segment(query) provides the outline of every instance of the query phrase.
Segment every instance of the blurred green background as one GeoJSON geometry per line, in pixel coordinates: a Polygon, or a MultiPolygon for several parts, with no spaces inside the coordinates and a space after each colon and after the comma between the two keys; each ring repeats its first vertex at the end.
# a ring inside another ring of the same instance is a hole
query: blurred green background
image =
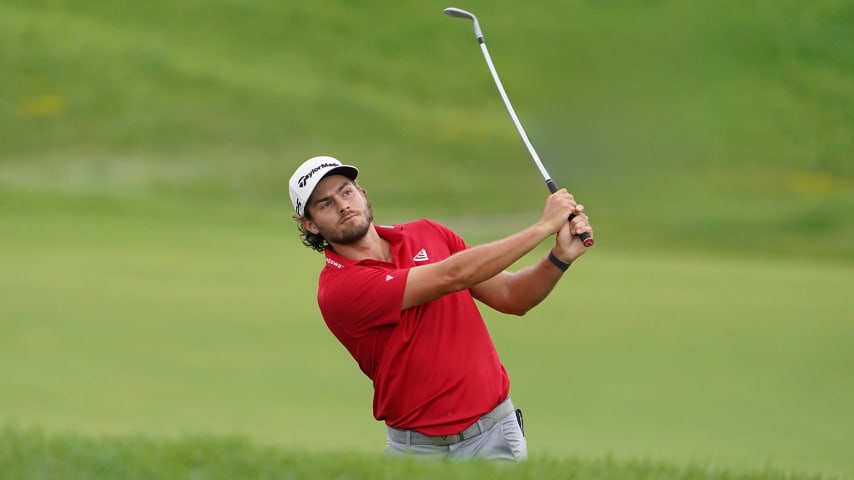
{"type": "Polygon", "coordinates": [[[789,468],[823,473],[852,474],[854,379],[854,281],[854,6],[848,1],[699,1],[433,2],[221,0],[166,2],[4,0],[0,5],[0,423],[93,433],[141,432],[164,436],[192,432],[240,433],[266,443],[321,449],[383,450],[384,428],[370,417],[371,385],[322,324],[313,296],[322,257],[300,245],[285,183],[297,164],[315,154],[329,154],[359,166],[380,224],[431,216],[455,228],[474,245],[512,232],[536,220],[547,192],[499,99],[468,22],[443,17],[441,9],[454,5],[477,13],[494,61],[516,110],[551,174],[585,204],[596,229],[597,243],[546,302],[521,320],[484,312],[513,383],[513,397],[526,411],[531,455],[576,455],[789,468]]]}

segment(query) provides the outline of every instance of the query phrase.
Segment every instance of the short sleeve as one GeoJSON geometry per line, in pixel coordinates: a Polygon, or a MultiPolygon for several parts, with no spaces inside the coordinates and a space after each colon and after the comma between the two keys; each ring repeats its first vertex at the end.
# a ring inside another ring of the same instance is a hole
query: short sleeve
{"type": "Polygon", "coordinates": [[[331,331],[343,342],[363,336],[367,331],[382,326],[395,325],[400,322],[403,298],[409,269],[392,269],[377,265],[355,265],[338,270],[334,270],[321,277],[318,293],[318,303],[324,319],[331,331]]]}
{"type": "Polygon", "coordinates": [[[438,231],[438,232],[443,238],[450,251],[450,255],[469,248],[464,239],[451,229],[437,222],[427,219],[423,219],[423,221],[438,231]]]}

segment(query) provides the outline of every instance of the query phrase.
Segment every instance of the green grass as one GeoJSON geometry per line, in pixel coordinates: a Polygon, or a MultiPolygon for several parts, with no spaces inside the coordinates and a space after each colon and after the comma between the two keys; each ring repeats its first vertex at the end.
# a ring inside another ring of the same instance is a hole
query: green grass
{"type": "MultiPolygon", "coordinates": [[[[431,1],[396,5],[367,0],[357,9],[344,2],[326,1],[303,5],[265,0],[249,2],[157,2],[128,6],[113,2],[9,1],[0,6],[0,85],[0,187],[16,189],[125,192],[247,199],[266,206],[288,204],[283,187],[294,165],[313,154],[331,153],[364,167],[364,181],[388,216],[404,219],[416,208],[420,215],[505,214],[535,210],[545,190],[497,96],[467,24],[440,15],[445,3],[431,1]]],[[[569,2],[537,8],[506,1],[470,6],[480,17],[502,78],[533,140],[558,183],[568,185],[595,212],[600,235],[618,245],[764,253],[843,259],[852,258],[854,187],[850,158],[854,147],[854,122],[852,10],[843,0],[808,3],[782,1],[767,5],[738,2],[569,2]]]]}
{"type": "MultiPolygon", "coordinates": [[[[240,438],[276,449],[270,458],[308,457],[307,464],[365,462],[384,448],[384,428],[370,417],[371,385],[321,322],[314,299],[316,275],[323,260],[298,244],[285,185],[296,163],[322,152],[359,165],[381,224],[430,216],[454,227],[474,244],[512,232],[536,219],[545,191],[489,79],[469,25],[440,15],[445,2],[312,2],[248,1],[114,2],[7,0],[0,5],[0,423],[14,425],[3,441],[87,443],[96,453],[112,448],[193,448],[194,441],[265,456],[240,438]]],[[[721,472],[797,471],[851,476],[854,309],[849,293],[854,265],[854,89],[854,11],[846,0],[725,2],[560,2],[536,7],[506,0],[457,6],[476,12],[507,91],[550,172],[585,202],[596,229],[598,243],[545,303],[521,320],[485,313],[512,381],[514,400],[527,411],[531,454],[584,477],[625,476],[626,461],[645,459],[637,476],[677,476],[698,465],[721,465],[721,472]]]]}
{"type": "MultiPolygon", "coordinates": [[[[322,257],[300,246],[293,223],[285,215],[271,216],[241,209],[209,211],[197,205],[93,199],[89,202],[7,195],[0,230],[0,294],[3,298],[0,372],[5,388],[0,404],[4,419],[15,424],[89,433],[176,435],[188,433],[239,434],[288,449],[382,451],[384,428],[370,417],[370,384],[321,322],[314,299],[316,275],[322,257]]],[[[852,307],[847,295],[851,267],[830,263],[654,254],[594,248],[545,303],[521,320],[486,312],[498,349],[512,377],[514,399],[527,413],[530,451],[552,456],[613,454],[618,458],[647,458],[671,463],[706,462],[744,468],[775,467],[825,473],[850,472],[851,418],[846,409],[854,400],[851,382],[852,307]]]]}
{"type": "Polygon", "coordinates": [[[109,437],[94,438],[68,434],[48,435],[41,431],[6,428],[0,432],[0,473],[4,478],[79,479],[121,478],[125,479],[148,478],[169,479],[173,478],[312,479],[396,479],[400,478],[425,479],[441,478],[454,479],[484,478],[507,479],[609,479],[622,480],[627,478],[689,480],[808,480],[828,477],[772,469],[738,470],[699,464],[676,466],[646,461],[617,461],[612,458],[590,459],[570,458],[560,459],[541,457],[513,465],[482,462],[454,462],[391,458],[355,452],[321,454],[304,451],[292,451],[260,446],[240,437],[191,436],[175,440],[157,440],[141,436],[109,437]]]}

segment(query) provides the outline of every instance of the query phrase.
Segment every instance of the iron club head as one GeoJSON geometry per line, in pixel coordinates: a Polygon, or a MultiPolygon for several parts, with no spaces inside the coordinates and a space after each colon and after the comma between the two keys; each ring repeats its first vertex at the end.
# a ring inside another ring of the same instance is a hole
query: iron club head
{"type": "Polygon", "coordinates": [[[475,15],[467,11],[452,7],[444,9],[444,14],[452,17],[468,19],[472,21],[475,34],[479,42],[483,42],[483,35],[479,25],[479,23],[475,15]]]}

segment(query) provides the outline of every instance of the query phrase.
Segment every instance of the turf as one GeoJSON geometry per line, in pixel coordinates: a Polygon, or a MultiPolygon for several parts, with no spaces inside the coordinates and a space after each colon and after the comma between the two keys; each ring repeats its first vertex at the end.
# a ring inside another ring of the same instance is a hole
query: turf
{"type": "MultiPolygon", "coordinates": [[[[0,372],[6,386],[0,405],[7,422],[91,433],[239,433],[277,445],[315,449],[383,450],[383,428],[370,417],[370,384],[320,321],[312,293],[321,257],[298,244],[291,220],[242,212],[212,214],[189,206],[97,202],[96,206],[65,201],[61,204],[17,196],[4,211],[1,285],[4,293],[0,372]]],[[[513,380],[513,398],[526,410],[531,451],[558,456],[603,453],[676,462],[705,461],[752,468],[771,466],[833,472],[850,470],[848,433],[853,426],[845,408],[854,400],[850,381],[852,327],[846,297],[850,268],[827,263],[649,255],[600,249],[577,264],[549,300],[521,320],[486,313],[495,341],[513,380]]]]}
{"type": "Polygon", "coordinates": [[[612,458],[589,459],[569,458],[559,460],[552,458],[535,458],[517,465],[476,462],[468,463],[391,458],[355,452],[324,454],[259,446],[241,437],[190,436],[175,440],[160,440],[139,436],[93,438],[77,435],[47,435],[37,430],[20,431],[8,428],[0,433],[0,475],[9,478],[71,479],[138,478],[265,479],[269,478],[300,479],[330,478],[341,479],[395,479],[399,478],[426,479],[436,478],[459,479],[475,478],[516,479],[587,479],[591,478],[612,479],[741,480],[810,480],[828,477],[771,469],[739,470],[697,464],[677,466],[645,461],[617,461],[612,458]]]}
{"type": "MultiPolygon", "coordinates": [[[[9,68],[2,69],[0,178],[6,187],[170,193],[190,196],[247,198],[278,205],[288,203],[282,186],[295,163],[316,153],[330,153],[363,166],[365,183],[394,220],[412,215],[509,214],[535,210],[545,190],[494,90],[468,24],[440,15],[445,4],[431,1],[389,6],[387,2],[363,1],[358,9],[338,1],[315,2],[308,6],[264,0],[249,2],[154,2],[130,6],[109,2],[8,0],[0,9],[0,57],[9,68]]],[[[854,13],[846,1],[750,3],[739,2],[568,2],[541,8],[505,1],[468,7],[480,16],[494,59],[523,122],[557,182],[572,189],[596,214],[601,235],[614,244],[746,251],[839,259],[851,257],[852,170],[854,95],[851,91],[854,13]]]]}
{"type": "MultiPolygon", "coordinates": [[[[359,2],[197,1],[136,3],[41,0],[5,0],[0,7],[0,424],[15,425],[5,434],[25,443],[47,441],[29,428],[78,433],[107,449],[138,433],[163,446],[185,435],[208,435],[217,446],[235,435],[319,462],[323,455],[373,454],[383,449],[383,427],[370,417],[370,385],[321,322],[312,296],[321,257],[300,247],[284,186],[296,163],[324,152],[358,165],[381,224],[429,216],[455,227],[473,244],[505,235],[535,220],[546,192],[491,83],[468,24],[442,16],[440,2],[359,2]]],[[[522,320],[485,314],[513,384],[513,399],[526,410],[531,452],[553,459],[614,457],[619,469],[630,459],[667,464],[660,477],[698,463],[755,472],[766,468],[851,476],[854,337],[850,291],[854,253],[852,154],[854,150],[854,9],[845,1],[750,3],[746,2],[560,2],[536,7],[509,0],[456,5],[477,13],[497,67],[523,123],[551,173],[588,206],[598,242],[548,300],[522,320]]]]}

